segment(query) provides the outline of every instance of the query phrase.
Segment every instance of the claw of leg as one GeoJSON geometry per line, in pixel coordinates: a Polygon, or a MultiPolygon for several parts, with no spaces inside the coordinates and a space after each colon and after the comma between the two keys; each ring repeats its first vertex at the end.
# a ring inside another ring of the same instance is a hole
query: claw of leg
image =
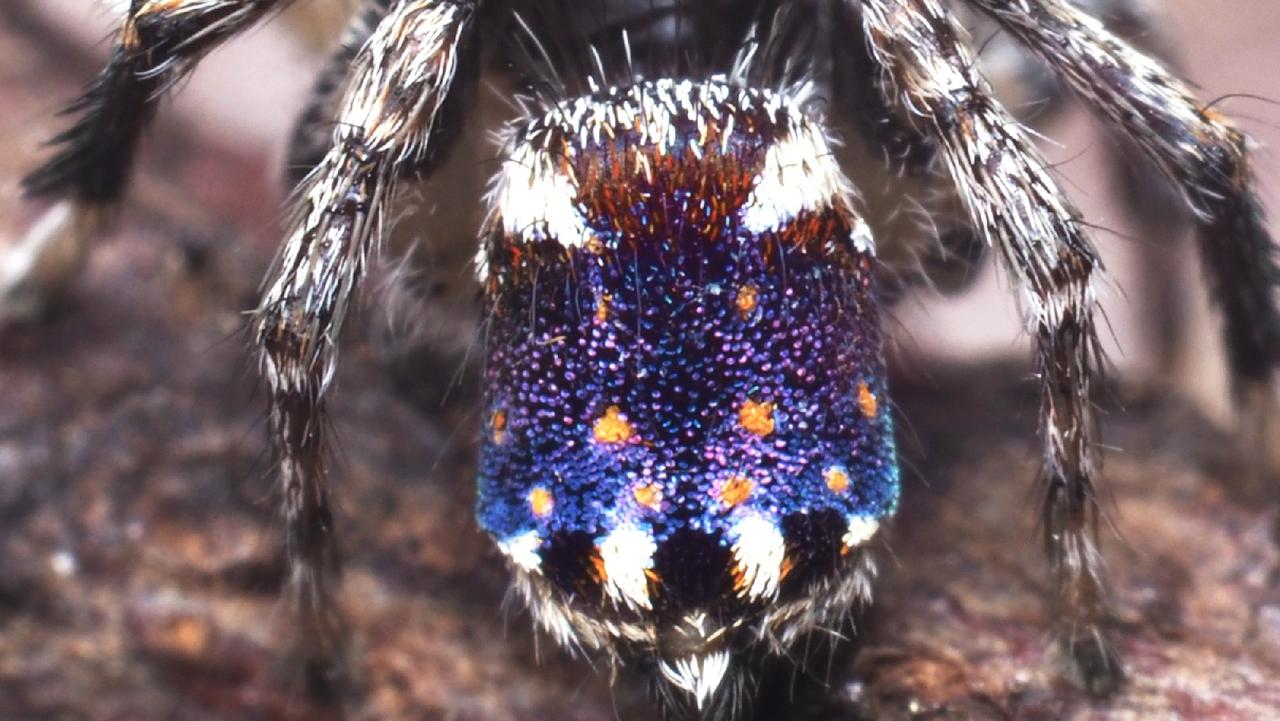
{"type": "Polygon", "coordinates": [[[97,212],[74,201],[64,200],[53,205],[31,228],[20,241],[0,251],[0,326],[15,322],[31,320],[41,315],[48,306],[58,298],[78,273],[84,261],[88,239],[97,223],[97,212]]]}
{"type": "Polygon", "coordinates": [[[1066,667],[1066,676],[1093,697],[1107,697],[1119,690],[1126,678],[1121,657],[1105,631],[1096,626],[1082,628],[1077,632],[1067,632],[1059,639],[1058,648],[1066,667]]]}

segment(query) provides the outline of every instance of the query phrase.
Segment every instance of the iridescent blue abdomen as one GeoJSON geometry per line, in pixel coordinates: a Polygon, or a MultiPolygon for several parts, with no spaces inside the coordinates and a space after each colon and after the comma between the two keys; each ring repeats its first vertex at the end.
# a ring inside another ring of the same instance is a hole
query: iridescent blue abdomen
{"type": "Polygon", "coordinates": [[[480,468],[478,518],[530,582],[535,603],[565,605],[542,623],[560,635],[611,635],[658,650],[660,655],[706,659],[732,642],[722,630],[784,621],[775,609],[836,587],[855,553],[896,506],[899,488],[875,294],[873,249],[864,224],[854,215],[820,133],[784,98],[716,83],[697,84],[666,81],[613,91],[536,121],[520,132],[510,162],[520,166],[500,179],[486,253],[486,426],[480,468]]]}

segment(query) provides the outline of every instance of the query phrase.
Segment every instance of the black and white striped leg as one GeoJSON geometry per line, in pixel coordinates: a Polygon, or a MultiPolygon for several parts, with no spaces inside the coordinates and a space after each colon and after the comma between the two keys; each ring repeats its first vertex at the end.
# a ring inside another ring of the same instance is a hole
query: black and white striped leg
{"type": "Polygon", "coordinates": [[[107,64],[81,96],[64,111],[76,121],[50,142],[56,148],[51,157],[22,181],[27,197],[50,199],[54,203],[39,222],[0,259],[0,321],[36,315],[74,278],[88,250],[89,240],[124,194],[141,134],[167,90],[188,73],[205,53],[281,4],[282,0],[134,0],[129,7],[107,64]]]}
{"type": "Polygon", "coordinates": [[[1089,396],[1101,359],[1094,322],[1095,302],[1092,280],[1100,262],[1074,211],[1049,174],[1046,162],[1016,121],[994,100],[953,20],[940,0],[860,0],[863,29],[893,97],[916,116],[918,128],[937,139],[942,156],[976,228],[999,253],[1018,290],[1038,346],[1037,362],[1042,384],[1041,417],[1044,445],[1044,540],[1054,577],[1054,626],[1073,669],[1091,692],[1104,693],[1115,687],[1123,677],[1119,659],[1103,629],[1109,610],[1102,558],[1095,544],[1099,513],[1094,488],[1097,424],[1089,396]]]}
{"type": "Polygon", "coordinates": [[[1150,161],[1178,186],[1197,220],[1201,253],[1210,284],[1225,317],[1224,332],[1235,397],[1254,422],[1249,430],[1255,434],[1260,457],[1270,444],[1260,425],[1275,422],[1274,368],[1280,361],[1280,313],[1275,296],[1280,274],[1275,244],[1267,228],[1265,215],[1255,194],[1247,138],[1216,111],[1198,100],[1187,85],[1155,60],[1111,33],[1097,20],[1064,0],[970,0],[1045,60],[1121,134],[1142,150],[1150,161]]]}
{"type": "Polygon", "coordinates": [[[382,241],[398,180],[408,167],[428,172],[442,157],[456,131],[460,84],[455,82],[471,33],[474,3],[460,0],[396,0],[354,58],[334,122],[331,147],[301,186],[288,236],[257,313],[255,328],[263,372],[270,390],[270,431],[278,455],[290,568],[290,595],[297,613],[303,648],[314,666],[340,659],[342,624],[332,596],[338,561],[330,499],[324,395],[335,373],[339,332],[370,258],[382,241]]]}
{"type": "Polygon", "coordinates": [[[286,156],[285,182],[288,189],[296,188],[322,160],[332,144],[334,118],[337,114],[341,93],[351,65],[360,49],[366,42],[378,23],[387,13],[390,0],[363,0],[362,6],[352,17],[345,30],[338,46],[332,53],[313,84],[306,105],[294,124],[286,156]]]}

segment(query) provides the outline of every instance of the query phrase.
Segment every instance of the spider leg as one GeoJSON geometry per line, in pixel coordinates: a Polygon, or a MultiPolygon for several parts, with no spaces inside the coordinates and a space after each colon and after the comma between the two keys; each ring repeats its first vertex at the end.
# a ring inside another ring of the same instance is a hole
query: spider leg
{"type": "Polygon", "coordinates": [[[841,161],[862,198],[862,211],[880,240],[876,256],[884,272],[879,291],[882,303],[893,305],[908,288],[921,282],[947,294],[962,291],[973,279],[986,254],[986,245],[975,233],[960,202],[957,189],[941,165],[936,140],[918,128],[910,112],[886,91],[884,80],[867,43],[848,39],[848,28],[858,28],[857,8],[844,5],[835,7],[839,20],[831,24],[831,34],[841,36],[829,44],[835,59],[831,66],[833,100],[849,126],[850,141],[842,151],[841,161]]]}
{"type": "Polygon", "coordinates": [[[332,53],[312,86],[307,103],[293,127],[286,156],[285,182],[290,189],[297,187],[325,156],[332,142],[334,118],[338,110],[337,106],[352,62],[379,22],[387,13],[390,0],[363,0],[362,6],[351,18],[336,49],[332,53]]]}
{"type": "Polygon", "coordinates": [[[1015,119],[993,99],[958,28],[939,0],[860,0],[862,24],[874,56],[883,69],[887,89],[918,118],[918,127],[935,140],[976,228],[999,253],[1019,289],[1038,347],[1037,362],[1042,384],[1041,418],[1044,441],[1044,540],[1053,573],[1055,632],[1089,691],[1106,694],[1122,680],[1121,664],[1103,628],[1109,610],[1102,557],[1095,544],[1099,512],[1093,487],[1097,425],[1089,396],[1101,359],[1094,320],[1095,300],[1091,279],[1101,264],[1072,207],[1057,187],[1044,160],[1015,119]]]}
{"type": "MultiPolygon", "coordinates": [[[[1136,246],[1137,266],[1144,269],[1131,292],[1139,307],[1143,309],[1141,344],[1151,349],[1156,376],[1178,384],[1194,329],[1187,323],[1191,310],[1185,290],[1187,283],[1195,281],[1187,261],[1188,249],[1184,247],[1193,225],[1192,215],[1173,182],[1151,182],[1155,179],[1163,180],[1162,173],[1120,127],[1112,125],[1106,129],[1110,144],[1109,161],[1113,187],[1143,242],[1136,246]]],[[[1111,32],[1176,71],[1178,63],[1178,42],[1158,0],[1074,0],[1076,4],[1101,21],[1111,32]]],[[[1070,90],[1058,82],[1061,93],[1070,90]]]]}
{"type": "Polygon", "coordinates": [[[282,4],[281,0],[134,0],[130,5],[107,64],[82,95],[64,111],[77,117],[71,126],[50,141],[56,149],[49,160],[22,180],[25,195],[56,201],[26,236],[0,259],[0,319],[33,316],[73,278],[82,263],[90,239],[124,193],[136,148],[145,126],[167,90],[186,75],[206,52],[250,25],[273,8],[282,4]]]}
{"type": "MultiPolygon", "coordinates": [[[[1225,341],[1235,396],[1261,426],[1272,421],[1276,396],[1272,385],[1274,368],[1280,361],[1280,311],[1274,293],[1280,281],[1280,266],[1254,186],[1248,151],[1248,139],[1213,109],[1199,101],[1187,85],[1146,54],[1116,37],[1094,18],[1063,0],[971,0],[1052,66],[1085,99],[1179,188],[1197,220],[1202,258],[1225,319],[1225,341]]],[[[1265,448],[1265,436],[1260,433],[1256,447],[1265,448]]]]}
{"type": "Polygon", "coordinates": [[[355,55],[333,126],[331,147],[300,187],[286,242],[256,314],[255,334],[270,395],[270,433],[278,456],[290,568],[290,596],[295,605],[304,649],[313,664],[327,664],[339,656],[343,623],[332,598],[332,583],[338,569],[327,468],[325,394],[336,369],[338,333],[371,255],[380,245],[399,178],[410,168],[426,172],[442,159],[456,132],[461,105],[457,70],[471,70],[470,58],[461,57],[469,42],[476,3],[465,0],[397,0],[355,55]]]}
{"type": "MultiPolygon", "coordinates": [[[[385,245],[389,261],[370,269],[366,284],[373,284],[385,323],[377,324],[373,342],[381,363],[394,381],[413,391],[413,400],[422,407],[437,409],[449,404],[471,402],[459,369],[476,370],[473,354],[478,317],[472,269],[475,261],[474,243],[421,243],[420,229],[431,228],[432,237],[462,236],[473,231],[469,209],[478,201],[474,189],[484,184],[482,163],[492,157],[491,141],[465,131],[452,147],[447,164],[431,171],[435,182],[423,183],[412,177],[406,178],[414,194],[431,198],[434,209],[425,216],[423,208],[410,208],[397,225],[412,232],[392,232],[385,245]],[[451,383],[421,384],[423,373],[438,372],[451,383]]],[[[285,181],[289,189],[297,187],[323,159],[332,142],[334,123],[350,63],[388,9],[391,0],[364,0],[350,20],[337,47],[314,82],[308,102],[295,123],[286,156],[285,181]]],[[[506,117],[496,118],[485,102],[494,96],[484,92],[467,108],[469,128],[490,126],[506,117]]],[[[422,169],[405,166],[404,172],[411,176],[422,169]]]]}

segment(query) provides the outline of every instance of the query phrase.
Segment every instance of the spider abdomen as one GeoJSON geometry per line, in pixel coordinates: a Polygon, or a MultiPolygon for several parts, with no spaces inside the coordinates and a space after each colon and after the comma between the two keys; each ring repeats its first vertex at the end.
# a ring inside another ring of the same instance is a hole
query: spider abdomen
{"type": "Polygon", "coordinates": [[[489,419],[481,460],[479,518],[508,555],[542,624],[569,644],[656,654],[663,675],[703,706],[725,675],[738,637],[786,642],[849,604],[861,546],[897,505],[898,483],[873,283],[874,259],[870,233],[849,206],[845,182],[829,156],[825,134],[784,95],[742,88],[721,80],[702,82],[660,80],[573,101],[518,130],[493,194],[494,210],[482,256],[488,314],[485,400],[489,419]]]}

